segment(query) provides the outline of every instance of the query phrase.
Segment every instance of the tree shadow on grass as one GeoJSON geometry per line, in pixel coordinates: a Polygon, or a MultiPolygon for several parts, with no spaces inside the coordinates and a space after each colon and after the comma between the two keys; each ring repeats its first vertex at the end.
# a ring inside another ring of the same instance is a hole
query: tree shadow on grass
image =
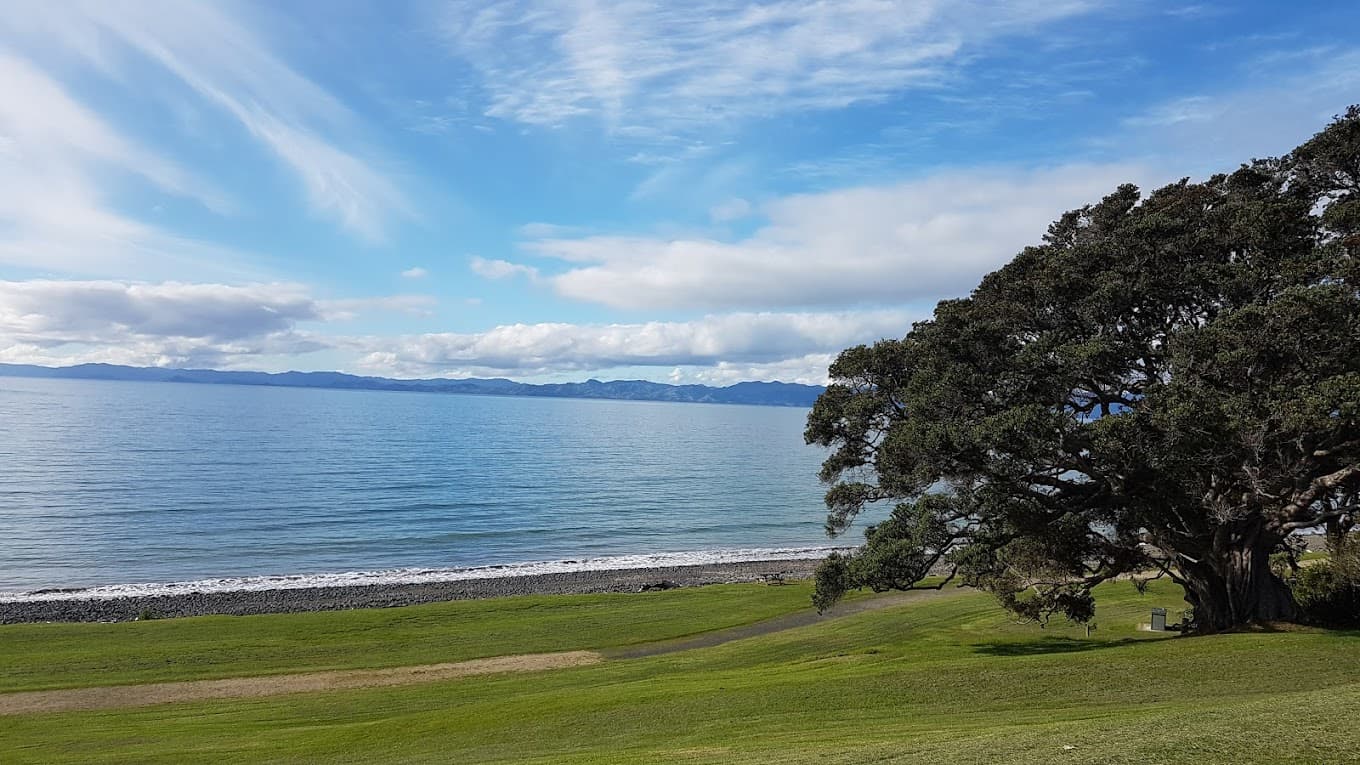
{"type": "MultiPolygon", "coordinates": [[[[1134,644],[1150,642],[1159,642],[1159,639],[1140,638],[1124,638],[1116,640],[1086,640],[1063,637],[1052,637],[1039,640],[1023,641],[988,642],[973,645],[974,652],[994,656],[1008,657],[1023,656],[1034,656],[1083,652],[1122,647],[1134,644]]],[[[1169,636],[1161,639],[1173,639],[1169,636]]]]}

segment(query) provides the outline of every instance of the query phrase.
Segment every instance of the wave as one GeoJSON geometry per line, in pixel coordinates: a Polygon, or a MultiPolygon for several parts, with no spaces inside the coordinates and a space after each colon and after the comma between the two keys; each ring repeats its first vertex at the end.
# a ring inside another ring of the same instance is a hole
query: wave
{"type": "Polygon", "coordinates": [[[741,548],[700,551],[651,553],[457,568],[409,568],[310,574],[248,576],[162,583],[139,583],[10,592],[0,592],[0,602],[109,599],[191,594],[300,589],[304,588],[436,583],[467,580],[593,571],[623,570],[763,561],[819,559],[834,551],[847,551],[848,547],[799,547],[795,548],[741,548]]]}

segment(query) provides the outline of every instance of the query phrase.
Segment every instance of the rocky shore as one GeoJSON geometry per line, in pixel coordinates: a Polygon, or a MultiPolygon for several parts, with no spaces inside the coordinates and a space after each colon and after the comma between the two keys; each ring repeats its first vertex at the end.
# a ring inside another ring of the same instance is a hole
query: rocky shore
{"type": "Polygon", "coordinates": [[[573,594],[627,592],[727,583],[763,581],[775,576],[790,580],[810,577],[818,560],[775,560],[648,568],[573,572],[411,584],[386,584],[220,592],[188,592],[169,595],[0,602],[0,624],[31,622],[108,622],[204,615],[241,615],[393,607],[435,602],[535,594],[573,594]]]}

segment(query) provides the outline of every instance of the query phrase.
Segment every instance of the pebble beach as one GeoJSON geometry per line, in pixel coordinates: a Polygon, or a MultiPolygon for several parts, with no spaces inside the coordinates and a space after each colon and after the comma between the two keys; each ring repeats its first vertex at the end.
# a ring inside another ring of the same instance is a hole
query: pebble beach
{"type": "Polygon", "coordinates": [[[633,592],[726,583],[765,581],[774,576],[789,580],[811,577],[818,559],[729,562],[679,566],[567,572],[418,583],[400,583],[239,591],[193,592],[144,596],[40,599],[0,603],[0,623],[49,622],[116,622],[147,618],[166,618],[209,615],[244,615],[393,607],[439,602],[522,595],[633,592]]]}

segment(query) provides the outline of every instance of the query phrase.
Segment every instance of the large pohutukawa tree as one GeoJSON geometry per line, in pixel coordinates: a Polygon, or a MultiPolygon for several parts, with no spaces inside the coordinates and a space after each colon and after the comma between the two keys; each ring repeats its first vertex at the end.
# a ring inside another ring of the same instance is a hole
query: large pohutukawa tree
{"type": "Polygon", "coordinates": [[[1289,587],[1273,573],[1268,561],[1294,530],[1322,526],[1338,532],[1360,519],[1360,111],[1354,108],[1287,157],[1257,161],[1199,184],[1182,181],[1143,197],[1130,185],[1053,223],[1041,244],[1027,248],[964,299],[944,301],[903,338],[845,350],[829,369],[833,381],[808,416],[807,441],[833,448],[823,467],[830,534],[843,533],[871,503],[895,503],[889,518],[867,529],[865,544],[853,554],[831,556],[817,572],[815,603],[823,609],[850,588],[907,589],[942,566],[964,583],[990,591],[1015,614],[1042,622],[1056,614],[1084,622],[1093,614],[1092,587],[1120,575],[1165,575],[1184,587],[1198,632],[1297,617],[1289,587]]]}

